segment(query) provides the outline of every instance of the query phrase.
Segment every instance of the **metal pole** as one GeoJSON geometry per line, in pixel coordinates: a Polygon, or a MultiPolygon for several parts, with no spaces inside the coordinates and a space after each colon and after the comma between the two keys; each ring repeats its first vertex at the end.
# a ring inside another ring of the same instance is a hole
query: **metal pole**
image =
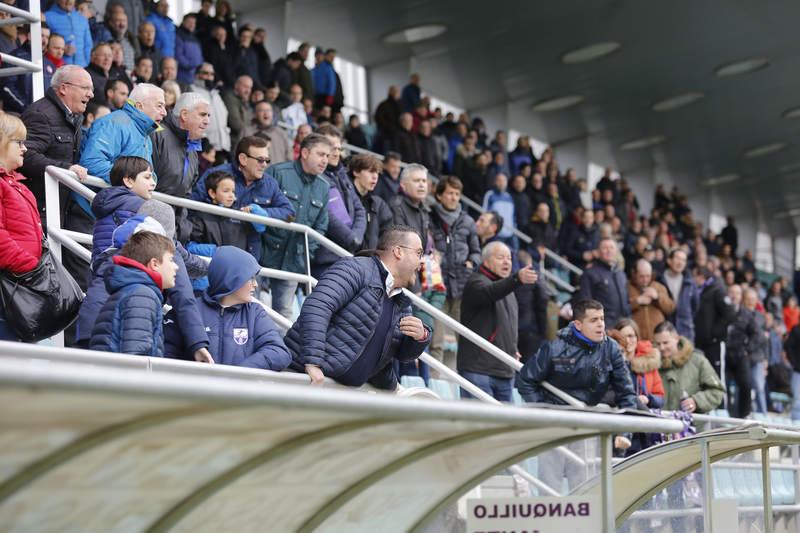
{"type": "Polygon", "coordinates": [[[711,533],[713,530],[712,510],[713,492],[713,483],[711,476],[710,462],[708,440],[702,439],[699,443],[701,450],[701,469],[703,497],[703,508],[704,532],[711,533]]]}
{"type": "Polygon", "coordinates": [[[32,75],[32,100],[36,101],[43,98],[45,89],[44,84],[44,80],[42,68],[43,56],[41,30],[41,24],[40,3],[36,1],[31,1],[29,5],[31,16],[36,18],[37,22],[30,24],[31,53],[32,61],[36,64],[38,68],[32,75]]]}
{"type": "MultiPolygon", "coordinates": [[[[48,244],[53,255],[58,261],[62,261],[62,250],[61,243],[58,238],[58,234],[61,229],[60,222],[61,213],[60,210],[59,187],[58,181],[53,178],[46,169],[43,177],[45,184],[45,222],[48,232],[54,232],[53,239],[48,239],[48,244]]],[[[62,331],[50,338],[56,347],[64,348],[64,335],[62,331]]]]}
{"type": "Polygon", "coordinates": [[[309,278],[307,285],[307,290],[309,294],[312,290],[312,285],[309,279],[312,277],[311,273],[310,256],[309,243],[308,232],[306,231],[304,232],[305,248],[306,264],[307,270],[307,274],[309,278]]]}
{"type": "MultiPolygon", "coordinates": [[[[792,464],[796,467],[793,473],[794,495],[794,502],[796,506],[800,501],[800,471],[797,467],[800,462],[800,446],[794,444],[791,448],[791,452],[792,464]]],[[[795,533],[800,533],[800,513],[795,512],[793,517],[794,519],[794,527],[795,533]]]]}
{"type": "Polygon", "coordinates": [[[761,449],[762,469],[762,481],[763,499],[765,532],[773,532],[773,514],[771,490],[771,472],[769,460],[769,447],[765,447],[761,449]]]}
{"type": "Polygon", "coordinates": [[[604,433],[600,436],[601,442],[601,476],[602,498],[602,513],[604,529],[606,533],[616,531],[613,495],[612,461],[613,439],[613,434],[604,433]]]}

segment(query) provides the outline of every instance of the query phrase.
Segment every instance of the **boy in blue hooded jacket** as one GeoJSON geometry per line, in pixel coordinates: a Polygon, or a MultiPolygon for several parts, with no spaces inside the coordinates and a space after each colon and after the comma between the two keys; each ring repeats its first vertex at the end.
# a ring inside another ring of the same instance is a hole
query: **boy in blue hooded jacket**
{"type": "MultiPolygon", "coordinates": [[[[257,286],[255,278],[261,267],[251,254],[234,246],[219,246],[208,268],[209,287],[197,301],[210,342],[210,347],[217,363],[276,371],[284,370],[291,361],[291,356],[283,341],[281,333],[261,304],[252,298],[257,286]]],[[[180,356],[186,351],[180,332],[169,313],[165,318],[166,355],[175,357],[180,356]]]]}

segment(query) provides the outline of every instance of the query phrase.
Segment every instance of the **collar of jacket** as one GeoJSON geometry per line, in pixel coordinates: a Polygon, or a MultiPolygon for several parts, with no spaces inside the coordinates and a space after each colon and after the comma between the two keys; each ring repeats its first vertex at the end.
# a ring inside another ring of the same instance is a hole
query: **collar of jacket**
{"type": "Polygon", "coordinates": [[[403,201],[411,208],[415,210],[425,212],[428,210],[423,201],[416,203],[407,195],[401,190],[400,192],[402,196],[403,201]]]}
{"type": "Polygon", "coordinates": [[[678,349],[676,354],[672,357],[662,357],[662,362],[661,369],[666,370],[674,368],[681,368],[692,358],[694,351],[694,346],[691,341],[684,337],[680,337],[678,344],[678,349]]]}
{"type": "Polygon", "coordinates": [[[132,100],[127,100],[125,104],[121,110],[128,115],[139,131],[144,136],[148,136],[159,129],[159,125],[143,112],[137,109],[132,100]]]}
{"type": "Polygon", "coordinates": [[[637,374],[643,374],[660,368],[662,359],[659,350],[652,346],[651,341],[639,341],[634,358],[629,361],[632,371],[637,374]]]}
{"type": "Polygon", "coordinates": [[[70,112],[62,101],[58,97],[54,89],[51,87],[46,90],[45,96],[58,108],[59,108],[64,115],[66,121],[74,127],[72,128],[76,128],[83,122],[83,114],[78,114],[70,112]]]}
{"type": "Polygon", "coordinates": [[[18,182],[28,179],[25,176],[15,171],[9,170],[0,166],[0,178],[8,180],[12,180],[18,182]]]}
{"type": "Polygon", "coordinates": [[[207,290],[203,292],[202,297],[203,301],[214,308],[225,311],[228,310],[237,310],[246,304],[242,303],[230,306],[223,307],[218,300],[208,294],[207,290]]]}
{"type": "Polygon", "coordinates": [[[319,177],[318,175],[306,173],[303,168],[301,163],[299,159],[294,161],[294,167],[296,171],[303,181],[307,183],[313,183],[314,180],[319,177]]]}
{"type": "Polygon", "coordinates": [[[159,290],[163,291],[163,280],[161,274],[130,258],[121,255],[117,255],[112,258],[113,263],[116,265],[137,269],[142,271],[148,275],[153,281],[159,290]]]}
{"type": "Polygon", "coordinates": [[[162,121],[162,129],[168,129],[172,131],[178,138],[184,141],[188,141],[188,131],[181,128],[178,123],[174,116],[171,112],[168,112],[164,119],[162,121]]]}
{"type": "Polygon", "coordinates": [[[496,281],[501,279],[501,277],[492,271],[487,267],[486,268],[485,264],[481,264],[479,268],[479,271],[485,276],[492,281],[496,281]]]}
{"type": "Polygon", "coordinates": [[[570,333],[573,337],[575,339],[582,344],[583,344],[591,349],[593,349],[598,346],[603,342],[596,342],[591,340],[580,332],[575,326],[574,321],[570,325],[570,333]]]}

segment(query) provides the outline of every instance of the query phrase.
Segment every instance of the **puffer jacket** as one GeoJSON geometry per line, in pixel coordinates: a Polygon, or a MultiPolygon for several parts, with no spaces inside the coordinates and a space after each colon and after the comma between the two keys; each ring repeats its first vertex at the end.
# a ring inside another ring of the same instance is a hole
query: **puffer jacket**
{"type": "Polygon", "coordinates": [[[634,389],[624,357],[618,344],[606,336],[600,343],[591,344],[580,338],[573,323],[559,331],[556,339],[543,344],[536,355],[527,362],[520,371],[517,386],[522,397],[529,402],[541,402],[555,404],[564,404],[561,400],[540,387],[540,382],[545,381],[591,406],[598,404],[611,387],[615,391],[616,405],[622,408],[636,408],[637,404],[634,389]]]}
{"type": "Polygon", "coordinates": [[[754,310],[752,311],[742,307],[738,312],[729,328],[726,344],[727,356],[735,358],[750,358],[752,362],[758,362],[766,359],[767,339],[764,334],[765,326],[765,320],[762,314],[754,310]]]}
{"type": "MultiPolygon", "coordinates": [[[[288,161],[269,167],[267,174],[276,180],[281,191],[292,205],[296,217],[294,222],[307,225],[325,236],[328,226],[328,213],[327,209],[329,189],[329,183],[320,176],[305,173],[299,161],[288,161]]],[[[261,264],[267,267],[298,273],[306,273],[306,249],[303,234],[268,227],[264,234],[264,247],[261,264]]],[[[309,239],[308,255],[313,260],[319,244],[314,239],[309,239]]]]}
{"type": "Polygon", "coordinates": [[[176,28],[175,39],[175,57],[178,63],[178,73],[177,78],[181,83],[190,84],[194,81],[195,71],[202,63],[203,59],[202,47],[198,38],[194,32],[190,32],[182,27],[176,28]]]}
{"type": "Polygon", "coordinates": [[[687,339],[682,337],[678,343],[678,351],[674,357],[663,357],[660,372],[665,391],[665,396],[663,410],[681,410],[680,404],[684,392],[696,402],[698,413],[706,413],[716,408],[723,402],[724,388],[710,362],[701,352],[695,350],[693,344],[687,339]]]}
{"type": "Polygon", "coordinates": [[[152,12],[147,16],[146,21],[152,23],[156,30],[156,46],[165,57],[175,57],[176,28],[172,19],[167,16],[162,16],[156,12],[152,12]]]}
{"type": "Polygon", "coordinates": [[[153,120],[144,113],[136,108],[128,101],[122,108],[94,122],[90,130],[84,151],[81,156],[80,164],[86,168],[90,175],[102,178],[108,182],[111,168],[119,156],[136,156],[146,159],[152,165],[152,155],[153,149],[150,134],[156,130],[158,126],[153,120]]]}
{"type": "MultiPolygon", "coordinates": [[[[377,261],[370,257],[348,257],[340,260],[327,270],[312,293],[306,299],[299,317],[285,337],[285,341],[293,359],[291,366],[294,370],[303,371],[306,364],[318,365],[325,375],[334,379],[345,374],[355,363],[370,340],[387,294],[377,261]]],[[[376,374],[370,382],[377,387],[392,390],[396,388],[397,380],[390,363],[394,358],[403,361],[412,361],[422,353],[431,337],[429,327],[427,340],[419,342],[401,333],[399,327],[400,318],[412,315],[410,300],[402,293],[392,298],[393,306],[391,322],[391,335],[386,335],[380,360],[376,366],[376,374]]]]}
{"type": "MultiPolygon", "coordinates": [[[[255,259],[245,251],[231,246],[222,246],[217,249],[208,271],[209,286],[198,304],[210,342],[210,350],[214,355],[215,363],[276,371],[281,371],[289,365],[291,357],[284,343],[280,332],[259,301],[225,307],[221,307],[220,300],[248,283],[259,271],[260,267],[255,259]]],[[[167,356],[191,356],[191,352],[187,353],[182,337],[171,315],[167,314],[164,323],[167,356]]]]}
{"type": "Polygon", "coordinates": [[[25,273],[31,271],[38,265],[42,252],[42,226],[34,196],[21,182],[25,178],[19,173],[0,168],[0,270],[9,271],[15,273],[25,273]]]}
{"type": "Polygon", "coordinates": [[[109,297],[98,314],[89,345],[92,350],[156,357],[163,357],[164,349],[162,326],[162,307],[163,303],[162,282],[160,274],[131,259],[121,256],[117,256],[112,259],[114,265],[105,282],[109,297]]]}
{"type": "MultiPolygon", "coordinates": [[[[286,221],[295,215],[295,208],[281,189],[277,181],[267,173],[260,179],[254,181],[248,185],[241,171],[229,162],[208,170],[198,181],[192,193],[192,199],[198,201],[211,204],[212,203],[205,186],[205,180],[211,173],[219,171],[224,172],[234,177],[236,198],[233,208],[237,210],[255,204],[265,210],[267,216],[282,221],[286,221]]],[[[247,231],[247,249],[257,260],[261,257],[262,245],[260,235],[254,231],[247,231]]]]}
{"type": "MultiPolygon", "coordinates": [[[[661,356],[659,350],[654,347],[650,341],[640,340],[637,344],[633,359],[626,359],[630,371],[635,393],[646,396],[648,399],[647,408],[662,408],[665,393],[659,371],[661,364],[661,356]]],[[[621,347],[626,341],[618,330],[608,330],[608,336],[616,341],[621,347]]]]}
{"type": "MultiPolygon", "coordinates": [[[[365,211],[352,182],[347,175],[347,168],[340,162],[337,167],[329,167],[323,175],[330,187],[327,207],[328,213],[328,225],[326,236],[340,246],[352,253],[359,249],[363,242],[367,224],[367,219],[365,211]]],[[[317,252],[314,259],[314,265],[326,266],[331,265],[339,259],[339,255],[325,248],[321,248],[317,252]]]]}
{"type": "MultiPolygon", "coordinates": [[[[190,277],[200,277],[206,275],[207,271],[202,260],[189,254],[180,243],[176,242],[175,262],[179,265],[175,287],[164,292],[168,302],[172,307],[189,353],[193,353],[201,348],[208,348],[209,342],[193,293],[190,277]]],[[[112,245],[98,256],[92,265],[92,277],[83,302],[81,306],[76,324],[76,342],[79,346],[88,347],[94,325],[108,295],[105,280],[110,274],[113,266],[113,258],[136,230],[147,218],[142,215],[136,215],[117,228],[112,237],[112,245]]]]}
{"type": "Polygon", "coordinates": [[[429,249],[428,237],[430,225],[430,212],[424,202],[416,204],[406,195],[401,192],[393,198],[390,204],[394,217],[394,223],[408,226],[414,229],[419,235],[421,239],[423,250],[428,251],[429,249]]]}
{"type": "Polygon", "coordinates": [[[67,11],[55,5],[45,13],[48,25],[53,33],[57,33],[63,36],[66,45],[74,45],[76,50],[73,56],[64,55],[65,64],[74,64],[85,67],[89,64],[93,42],[88,20],[75,9],[67,11]]]}
{"type": "Polygon", "coordinates": [[[115,230],[136,214],[144,202],[143,199],[124,186],[118,186],[99,190],[92,202],[91,207],[96,220],[93,233],[92,252],[92,265],[100,254],[112,245],[112,237],[115,230]]]}
{"type": "Polygon", "coordinates": [[[375,250],[382,230],[392,224],[393,220],[393,214],[387,203],[373,192],[359,198],[364,208],[367,219],[367,224],[364,239],[360,250],[375,250]]]}
{"type": "Polygon", "coordinates": [[[460,299],[467,281],[481,261],[481,252],[479,239],[477,235],[474,220],[462,210],[459,204],[457,217],[451,226],[447,224],[438,211],[439,207],[435,206],[430,215],[430,227],[435,247],[442,255],[441,267],[447,291],[447,296],[452,299],[460,299]],[[471,261],[474,268],[469,268],[465,265],[465,261],[471,261]]]}
{"type": "Polygon", "coordinates": [[[694,342],[695,331],[694,316],[697,310],[699,303],[699,293],[692,277],[688,272],[684,272],[680,293],[677,299],[673,293],[672,295],[670,290],[663,273],[658,277],[658,281],[665,286],[676,305],[673,313],[667,317],[675,326],[678,334],[694,342]]]}

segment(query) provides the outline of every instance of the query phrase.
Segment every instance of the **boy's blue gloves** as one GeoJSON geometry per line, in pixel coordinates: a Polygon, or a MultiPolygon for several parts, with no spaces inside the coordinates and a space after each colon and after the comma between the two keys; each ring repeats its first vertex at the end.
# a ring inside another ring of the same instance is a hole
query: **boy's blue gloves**
{"type": "Polygon", "coordinates": [[[186,249],[189,253],[206,257],[213,257],[215,253],[217,245],[213,244],[198,243],[193,241],[189,241],[186,246],[186,249]]]}
{"type": "MultiPolygon", "coordinates": [[[[249,205],[250,209],[250,213],[255,215],[267,217],[269,216],[265,210],[265,209],[258,205],[253,203],[249,205]]],[[[263,233],[267,227],[265,225],[252,222],[251,223],[257,233],[263,233]]]]}

